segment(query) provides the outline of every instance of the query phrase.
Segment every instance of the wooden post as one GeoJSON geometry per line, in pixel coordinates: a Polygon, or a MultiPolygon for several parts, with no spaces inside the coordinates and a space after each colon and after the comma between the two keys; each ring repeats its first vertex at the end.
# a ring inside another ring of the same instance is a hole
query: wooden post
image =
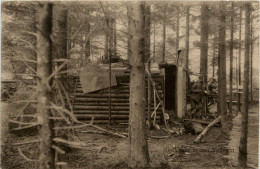
{"type": "Polygon", "coordinates": [[[179,66],[177,72],[177,101],[176,99],[177,103],[177,116],[178,118],[182,118],[186,115],[185,114],[184,106],[187,106],[183,104],[185,103],[185,101],[186,91],[184,94],[184,90],[186,90],[186,88],[184,86],[184,79],[186,79],[186,75],[185,77],[184,74],[185,76],[183,68],[179,66]]]}

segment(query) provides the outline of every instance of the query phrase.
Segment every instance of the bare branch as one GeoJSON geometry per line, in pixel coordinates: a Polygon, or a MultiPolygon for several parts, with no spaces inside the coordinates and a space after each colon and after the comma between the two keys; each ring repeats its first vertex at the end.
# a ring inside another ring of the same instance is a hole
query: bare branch
{"type": "Polygon", "coordinates": [[[74,142],[66,140],[59,138],[54,138],[53,141],[55,142],[64,144],[70,147],[77,148],[82,148],[87,146],[87,144],[83,142],[74,142]]]}
{"type": "Polygon", "coordinates": [[[12,129],[10,130],[15,131],[31,128],[39,125],[41,124],[38,123],[32,123],[31,125],[23,126],[25,127],[20,127],[12,129]]]}
{"type": "Polygon", "coordinates": [[[18,151],[21,156],[27,161],[32,162],[37,162],[38,160],[28,158],[26,155],[25,156],[19,147],[18,150],[18,151]]]}
{"type": "Polygon", "coordinates": [[[51,147],[56,151],[61,154],[65,154],[66,152],[59,147],[53,144],[51,147]]]}
{"type": "Polygon", "coordinates": [[[92,125],[90,124],[81,124],[83,125],[70,126],[56,127],[53,128],[53,130],[64,130],[73,129],[77,129],[87,127],[92,125]]]}
{"type": "Polygon", "coordinates": [[[36,60],[26,59],[16,58],[12,58],[12,61],[19,61],[28,62],[35,63],[36,65],[37,61],[36,60]]]}
{"type": "Polygon", "coordinates": [[[71,117],[72,121],[78,123],[82,123],[80,122],[79,122],[73,113],[66,109],[62,107],[58,106],[51,102],[51,106],[48,106],[48,108],[51,108],[56,110],[60,110],[64,112],[71,117]]]}
{"type": "Polygon", "coordinates": [[[37,122],[28,123],[17,121],[10,119],[9,118],[9,122],[23,125],[33,125],[37,122]]]}
{"type": "Polygon", "coordinates": [[[38,143],[41,141],[37,139],[34,140],[31,140],[17,143],[15,143],[11,144],[15,146],[20,145],[29,144],[34,143],[38,143]]]}

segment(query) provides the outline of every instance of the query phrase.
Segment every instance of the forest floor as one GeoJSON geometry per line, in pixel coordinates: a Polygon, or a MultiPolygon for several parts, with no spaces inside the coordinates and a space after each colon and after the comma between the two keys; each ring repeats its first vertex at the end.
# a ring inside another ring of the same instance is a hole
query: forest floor
{"type": "MultiPolygon", "coordinates": [[[[238,152],[235,148],[229,146],[229,138],[221,136],[220,127],[213,127],[206,136],[202,139],[202,143],[198,144],[193,143],[193,142],[197,135],[193,135],[185,133],[182,135],[172,135],[168,138],[164,139],[159,139],[149,138],[148,142],[150,158],[150,168],[228,168],[232,168],[236,166],[232,157],[238,152]]],[[[73,134],[73,139],[85,142],[89,146],[83,149],[71,149],[66,155],[66,157],[62,157],[58,160],[68,162],[68,169],[92,169],[98,168],[107,169],[105,168],[120,169],[127,168],[128,150],[128,139],[110,135],[85,133],[83,132],[90,129],[88,128],[82,128],[73,134]]],[[[28,145],[14,146],[11,144],[25,140],[30,140],[35,139],[36,132],[30,131],[23,135],[12,134],[8,133],[7,136],[8,144],[3,145],[4,154],[2,154],[2,163],[1,167],[4,169],[27,169],[38,168],[36,161],[27,162],[18,154],[18,147],[29,157],[33,159],[37,156],[37,143],[28,145]]],[[[115,132],[127,133],[127,125],[114,125],[110,126],[106,125],[102,125],[102,127],[115,132]]],[[[148,131],[148,135],[153,135],[157,136],[168,135],[164,130],[153,130],[148,131]]],[[[251,123],[249,121],[249,136],[251,131],[253,133],[258,133],[258,128],[254,127],[250,127],[251,123]]],[[[251,120],[256,121],[258,126],[258,118],[248,118],[251,120]]],[[[255,108],[256,114],[258,114],[258,109],[255,108]]],[[[15,109],[12,106],[11,108],[5,110],[15,109]]],[[[253,148],[249,146],[249,151],[253,148]]],[[[5,106],[9,107],[9,105],[5,104],[4,105],[5,106]]],[[[1,106],[3,109],[3,102],[1,106]]]]}

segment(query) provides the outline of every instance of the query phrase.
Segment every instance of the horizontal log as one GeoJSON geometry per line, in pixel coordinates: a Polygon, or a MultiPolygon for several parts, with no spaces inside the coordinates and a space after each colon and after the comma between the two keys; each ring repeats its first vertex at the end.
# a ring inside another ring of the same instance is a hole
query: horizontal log
{"type": "MultiPolygon", "coordinates": [[[[105,98],[109,97],[109,94],[90,94],[78,93],[74,93],[74,96],[85,97],[90,97],[94,98],[96,97],[101,98],[105,98]]],[[[118,98],[129,98],[130,95],[128,94],[111,94],[111,97],[118,98]]]]}
{"type": "MultiPolygon", "coordinates": [[[[110,112],[107,110],[97,110],[99,111],[95,110],[96,111],[90,110],[74,110],[74,113],[77,114],[107,114],[110,112]]],[[[125,115],[123,114],[127,115],[129,114],[129,110],[125,111],[126,110],[111,110],[111,114],[121,114],[125,115]]],[[[157,115],[159,115],[163,112],[161,111],[163,110],[159,109],[158,108],[157,115]]]]}
{"type": "MultiPolygon", "coordinates": [[[[84,119],[88,120],[92,119],[93,116],[95,118],[93,119],[100,120],[108,120],[109,118],[109,116],[107,115],[88,115],[82,114],[80,115],[76,114],[77,119],[79,120],[84,119]]],[[[111,119],[116,120],[128,119],[129,117],[129,115],[111,115],[111,119]]],[[[160,116],[157,116],[156,119],[160,119],[160,116]]]]}
{"type": "MultiPolygon", "coordinates": [[[[80,102],[107,102],[110,100],[107,98],[97,98],[99,97],[95,98],[90,98],[78,97],[77,99],[76,97],[74,101],[77,102],[77,101],[80,102]]],[[[119,98],[121,99],[117,98],[111,98],[111,102],[115,102],[120,103],[125,102],[129,102],[129,98],[123,98],[125,99],[119,98]]]]}
{"type": "MultiPolygon", "coordinates": [[[[116,88],[125,89],[129,89],[130,85],[129,87],[129,82],[125,83],[124,83],[120,82],[122,83],[117,83],[117,86],[113,86],[111,87],[112,89],[116,88]]],[[[155,83],[156,87],[157,88],[161,89],[161,85],[162,85],[160,81],[155,81],[156,85],[155,83]]],[[[79,82],[76,87],[77,88],[82,88],[82,86],[80,82],[79,82]]],[[[146,84],[147,86],[147,81],[146,84]]],[[[107,89],[109,88],[104,88],[107,89]]]]}
{"type": "MultiPolygon", "coordinates": [[[[109,102],[92,102],[94,103],[88,102],[74,102],[73,106],[74,105],[75,106],[79,105],[82,106],[80,105],[87,106],[109,106],[109,102]]],[[[129,107],[129,102],[121,103],[111,102],[111,106],[120,106],[129,107]]],[[[146,107],[148,106],[146,103],[146,107]]],[[[153,107],[152,105],[151,107],[153,107]]]]}
{"type": "MultiPolygon", "coordinates": [[[[111,91],[112,95],[113,93],[120,94],[129,94],[130,90],[128,89],[112,89],[111,91]]],[[[79,88],[75,90],[75,93],[83,93],[83,92],[82,88],[79,88]]],[[[100,92],[94,94],[108,94],[109,92],[109,90],[107,90],[100,92]]],[[[158,93],[162,94],[164,92],[161,90],[157,90],[158,93]]],[[[89,94],[91,94],[90,92],[89,94]]]]}
{"type": "MultiPolygon", "coordinates": [[[[109,94],[90,94],[78,93],[74,93],[74,96],[79,97],[83,97],[87,98],[85,97],[92,98],[109,98],[109,94]]],[[[129,98],[130,96],[130,94],[111,94],[111,97],[114,98],[129,98]]],[[[159,93],[159,95],[162,99],[163,95],[159,93]]]]}
{"type": "MultiPolygon", "coordinates": [[[[93,102],[95,103],[87,102],[76,102],[72,105],[76,106],[74,105],[78,105],[93,106],[109,106],[109,103],[107,102],[93,102]]],[[[129,102],[121,103],[117,103],[113,102],[112,101],[111,106],[128,106],[129,108],[129,102]]]]}
{"type": "MultiPolygon", "coordinates": [[[[78,105],[74,105],[73,108],[75,110],[109,110],[109,106],[94,106],[78,105]]],[[[129,110],[129,106],[119,106],[115,105],[110,107],[112,108],[110,109],[115,110],[129,110]]],[[[153,108],[155,107],[151,107],[151,110],[155,109],[153,108]]],[[[161,107],[160,105],[159,107],[161,107]]],[[[147,107],[146,108],[147,110],[147,107]]]]}

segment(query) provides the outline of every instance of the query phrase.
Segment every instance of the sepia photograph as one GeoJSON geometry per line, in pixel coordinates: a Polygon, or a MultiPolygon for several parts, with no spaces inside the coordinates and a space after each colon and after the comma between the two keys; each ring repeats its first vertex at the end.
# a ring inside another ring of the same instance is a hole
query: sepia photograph
{"type": "Polygon", "coordinates": [[[94,1],[84,0],[36,1],[1,0],[1,130],[0,134],[1,146],[1,169],[150,169],[244,168],[255,169],[259,168],[259,32],[259,1],[188,0],[184,1],[170,0],[166,1],[154,0],[143,1],[139,0],[108,0],[94,1]]]}

